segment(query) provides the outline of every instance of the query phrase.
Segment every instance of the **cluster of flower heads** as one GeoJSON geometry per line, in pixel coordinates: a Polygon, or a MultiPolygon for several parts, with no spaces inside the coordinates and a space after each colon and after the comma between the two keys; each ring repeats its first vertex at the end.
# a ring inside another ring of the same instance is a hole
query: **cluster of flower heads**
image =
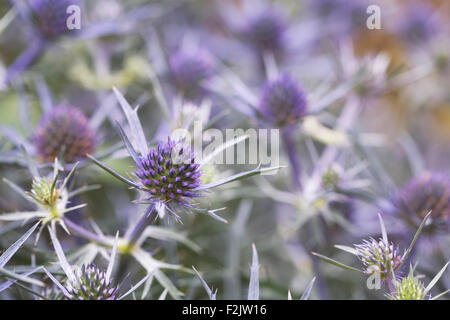
{"type": "Polygon", "coordinates": [[[68,280],[65,286],[65,293],[63,290],[64,297],[69,300],[117,300],[118,287],[113,285],[111,279],[106,279],[106,273],[95,264],[92,263],[88,265],[83,265],[74,272],[75,276],[75,280],[68,280]]]}
{"type": "Polygon", "coordinates": [[[259,105],[259,110],[266,120],[275,125],[282,127],[297,123],[302,118],[306,115],[306,100],[305,93],[296,80],[289,75],[285,74],[281,74],[277,79],[270,81],[264,86],[259,105]]]}
{"type": "Polygon", "coordinates": [[[189,206],[192,198],[200,196],[196,189],[200,184],[201,171],[199,169],[199,164],[195,162],[194,154],[189,148],[183,145],[181,141],[176,142],[168,138],[167,143],[161,143],[155,148],[149,151],[147,157],[141,157],[140,162],[138,165],[139,169],[135,174],[140,180],[145,190],[151,194],[151,199],[162,202],[167,203],[174,201],[178,204],[189,206]]]}
{"type": "Polygon", "coordinates": [[[192,52],[188,52],[184,50],[180,50],[172,55],[170,61],[171,69],[176,86],[184,98],[195,101],[202,97],[206,94],[207,90],[202,86],[202,82],[210,78],[214,73],[215,65],[211,56],[207,51],[192,52]]]}
{"type": "Polygon", "coordinates": [[[370,275],[376,273],[380,274],[381,278],[384,279],[388,278],[388,274],[393,270],[394,272],[398,270],[403,263],[402,255],[399,255],[399,251],[397,247],[395,247],[393,243],[386,243],[382,238],[378,241],[372,238],[368,240],[364,240],[362,244],[355,245],[358,257],[363,264],[365,273],[370,275]]]}
{"type": "Polygon", "coordinates": [[[90,127],[89,122],[85,115],[77,108],[63,104],[54,108],[43,116],[35,130],[33,141],[39,160],[43,162],[53,162],[57,157],[67,163],[73,163],[78,160],[85,158],[87,154],[92,153],[95,146],[95,142],[94,133],[90,127]]]}
{"type": "Polygon", "coordinates": [[[67,12],[68,7],[72,5],[80,6],[80,0],[28,0],[30,6],[36,18],[36,23],[39,30],[42,35],[47,38],[53,38],[61,35],[68,31],[67,22],[69,15],[67,12]]]}
{"type": "Polygon", "coordinates": [[[450,219],[450,180],[447,174],[435,172],[426,172],[409,181],[404,188],[399,191],[393,200],[396,214],[407,222],[412,228],[416,228],[427,214],[431,211],[430,223],[425,230],[426,232],[443,231],[448,230],[450,219]]]}

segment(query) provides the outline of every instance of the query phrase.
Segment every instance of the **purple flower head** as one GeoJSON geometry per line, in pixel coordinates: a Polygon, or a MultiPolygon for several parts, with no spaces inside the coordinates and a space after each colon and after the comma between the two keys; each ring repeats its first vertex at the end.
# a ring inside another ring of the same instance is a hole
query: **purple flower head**
{"type": "Polygon", "coordinates": [[[242,32],[244,38],[257,50],[277,52],[283,49],[283,37],[286,27],[280,14],[272,8],[259,13],[251,18],[250,19],[242,32]]]}
{"type": "Polygon", "coordinates": [[[202,82],[208,79],[213,75],[215,67],[212,57],[207,51],[190,52],[182,51],[181,50],[171,56],[170,63],[171,69],[177,88],[183,96],[185,98],[189,100],[196,100],[203,97],[206,93],[206,89],[202,87],[202,82]]]}
{"type": "Polygon", "coordinates": [[[392,243],[387,243],[382,239],[376,240],[372,238],[368,240],[364,240],[362,244],[355,245],[357,256],[364,265],[364,272],[369,275],[376,273],[380,274],[382,280],[389,278],[390,269],[392,268],[394,272],[398,270],[404,262],[403,257],[399,252],[398,248],[392,243]]]}
{"type": "Polygon", "coordinates": [[[431,7],[429,7],[423,3],[416,3],[415,5],[409,6],[400,30],[402,35],[405,40],[411,43],[419,43],[424,42],[430,39],[435,35],[438,30],[437,24],[433,19],[433,12],[431,7]]]}
{"type": "Polygon", "coordinates": [[[56,157],[61,158],[67,163],[72,163],[77,161],[86,157],[86,154],[93,152],[95,144],[94,134],[89,125],[88,119],[79,109],[63,104],[53,109],[49,112],[43,115],[34,133],[33,141],[40,161],[45,162],[53,162],[56,157]]]}
{"type": "Polygon", "coordinates": [[[139,178],[144,190],[150,193],[150,200],[161,202],[168,204],[174,204],[184,206],[189,206],[191,202],[192,198],[200,196],[196,189],[201,183],[200,179],[201,173],[199,168],[199,164],[195,163],[194,156],[190,149],[182,144],[181,141],[175,142],[169,139],[166,143],[161,143],[155,148],[149,151],[148,155],[141,158],[138,164],[139,170],[134,174],[139,178]]]}
{"type": "Polygon", "coordinates": [[[303,90],[296,81],[290,76],[286,74],[283,74],[273,81],[265,84],[260,100],[259,109],[263,116],[273,124],[281,127],[295,123],[301,119],[306,113],[306,98],[303,90]]]}
{"type": "Polygon", "coordinates": [[[367,16],[366,10],[370,3],[364,0],[311,0],[310,5],[312,10],[320,17],[326,19],[333,19],[335,22],[359,31],[359,28],[365,27],[367,16]]]}
{"type": "Polygon", "coordinates": [[[432,212],[428,222],[432,222],[424,228],[424,232],[430,234],[440,231],[447,231],[450,224],[450,179],[448,175],[435,172],[426,172],[414,178],[407,183],[405,187],[398,192],[393,199],[394,211],[397,215],[406,221],[411,228],[416,229],[430,210],[432,212]]]}
{"type": "Polygon", "coordinates": [[[75,272],[75,281],[68,281],[65,287],[67,292],[64,292],[65,298],[69,300],[116,300],[118,288],[112,285],[111,279],[107,279],[105,271],[100,269],[98,266],[93,263],[88,265],[84,265],[75,272]]]}
{"type": "Polygon", "coordinates": [[[69,16],[67,12],[67,8],[72,5],[80,5],[80,0],[28,0],[29,4],[34,14],[38,28],[42,35],[47,38],[52,38],[61,35],[70,30],[67,27],[67,20],[69,16]]]}

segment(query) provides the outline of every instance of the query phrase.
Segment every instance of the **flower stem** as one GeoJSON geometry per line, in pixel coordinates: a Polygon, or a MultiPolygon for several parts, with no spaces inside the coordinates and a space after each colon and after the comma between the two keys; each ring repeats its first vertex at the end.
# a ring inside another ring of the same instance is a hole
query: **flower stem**
{"type": "Polygon", "coordinates": [[[151,204],[146,210],[140,219],[127,237],[130,246],[134,245],[138,240],[147,226],[153,223],[156,219],[158,215],[158,213],[153,204],[151,204]]]}
{"type": "Polygon", "coordinates": [[[298,156],[297,155],[295,142],[292,136],[292,129],[287,128],[282,130],[282,136],[285,146],[291,168],[294,181],[293,180],[294,185],[297,190],[302,190],[301,175],[301,166],[298,160],[298,156]]]}
{"type": "Polygon", "coordinates": [[[88,240],[96,242],[103,245],[111,246],[112,244],[110,243],[100,236],[92,232],[87,230],[68,219],[63,217],[63,221],[67,227],[82,237],[88,240]]]}

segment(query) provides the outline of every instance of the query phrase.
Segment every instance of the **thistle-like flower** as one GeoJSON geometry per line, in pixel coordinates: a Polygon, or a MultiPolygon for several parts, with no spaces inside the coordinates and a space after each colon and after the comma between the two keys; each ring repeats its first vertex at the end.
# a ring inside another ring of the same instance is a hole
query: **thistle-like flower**
{"type": "Polygon", "coordinates": [[[67,8],[72,5],[80,5],[80,0],[28,0],[29,4],[33,12],[37,26],[41,34],[46,38],[53,38],[61,35],[68,31],[67,22],[69,15],[67,12],[67,8]]]}
{"type": "Polygon", "coordinates": [[[242,33],[244,38],[256,49],[262,51],[267,51],[276,52],[283,49],[283,37],[286,27],[282,18],[279,13],[271,8],[260,13],[250,18],[242,33]]]}
{"type": "Polygon", "coordinates": [[[38,174],[34,176],[31,189],[29,192],[24,191],[18,186],[6,179],[3,180],[14,190],[20,193],[20,195],[37,207],[36,211],[5,213],[0,215],[0,221],[14,221],[27,220],[37,218],[42,222],[41,229],[50,222],[54,225],[58,222],[64,229],[65,227],[63,220],[65,213],[79,209],[85,206],[85,204],[70,206],[70,198],[75,195],[85,191],[95,189],[97,186],[84,186],[74,190],[69,191],[67,187],[69,181],[78,166],[78,163],[74,165],[72,169],[62,181],[58,179],[60,170],[62,169],[61,164],[55,159],[53,177],[42,176],[38,174]]]}
{"type": "Polygon", "coordinates": [[[201,172],[199,169],[199,164],[195,162],[194,155],[187,146],[183,146],[181,142],[173,142],[169,137],[167,143],[161,143],[155,148],[149,151],[146,157],[141,157],[139,163],[137,163],[138,170],[135,174],[140,180],[142,185],[142,189],[148,191],[151,195],[151,199],[165,203],[170,206],[171,201],[186,206],[190,204],[192,198],[200,196],[200,192],[196,190],[200,185],[200,180],[201,172]]]}
{"type": "Polygon", "coordinates": [[[113,285],[111,279],[107,279],[105,270],[100,269],[96,264],[92,263],[88,265],[83,265],[74,272],[75,279],[68,281],[65,286],[66,291],[64,293],[65,298],[69,300],[116,300],[117,298],[118,287],[113,285]]]}
{"type": "Polygon", "coordinates": [[[355,246],[357,256],[364,265],[364,272],[369,275],[376,274],[374,273],[380,274],[382,280],[389,278],[389,273],[393,270],[394,272],[398,270],[403,263],[403,255],[399,254],[398,247],[395,247],[393,243],[387,243],[381,238],[377,241],[371,237],[369,240],[364,240],[363,243],[355,246]]]}
{"type": "Polygon", "coordinates": [[[281,127],[294,124],[306,115],[306,98],[304,92],[297,82],[290,76],[286,74],[283,74],[273,81],[267,83],[264,88],[260,99],[259,110],[265,118],[273,124],[281,127]]]}
{"type": "Polygon", "coordinates": [[[414,269],[411,265],[410,271],[407,277],[405,277],[399,281],[394,280],[394,291],[386,295],[388,299],[393,300],[435,300],[449,293],[450,290],[447,290],[441,293],[434,296],[430,294],[431,289],[432,289],[442,276],[448,267],[449,263],[447,263],[435,276],[426,287],[422,281],[418,277],[414,275],[414,269]]]}
{"type": "Polygon", "coordinates": [[[55,158],[60,157],[67,163],[72,163],[78,160],[85,158],[87,153],[93,153],[95,144],[94,134],[89,125],[88,119],[79,109],[66,105],[60,105],[43,115],[35,131],[33,141],[40,161],[45,162],[53,162],[55,158]]]}
{"type": "Polygon", "coordinates": [[[408,7],[404,20],[401,25],[401,33],[405,40],[412,43],[416,43],[420,44],[430,39],[436,34],[438,30],[436,22],[433,16],[433,12],[432,8],[423,3],[416,3],[413,5],[408,7]]]}
{"type": "Polygon", "coordinates": [[[419,278],[414,276],[411,271],[408,276],[402,279],[400,282],[396,283],[395,287],[396,291],[388,295],[387,294],[388,299],[393,300],[424,300],[426,296],[425,292],[425,288],[423,282],[419,280],[419,278]]]}
{"type": "Polygon", "coordinates": [[[404,188],[399,191],[394,197],[392,202],[394,206],[394,213],[406,221],[411,228],[416,228],[427,213],[431,211],[430,224],[426,226],[424,232],[430,235],[442,231],[448,230],[450,219],[450,178],[446,174],[435,172],[426,172],[409,181],[404,188]]]}
{"type": "MultiPolygon", "coordinates": [[[[188,146],[184,146],[181,141],[172,141],[169,136],[167,143],[161,143],[155,148],[149,150],[142,127],[137,115],[137,110],[133,110],[119,91],[114,90],[124,112],[128,115],[130,127],[132,128],[133,139],[136,143],[136,148],[132,144],[122,128],[118,125],[120,134],[129,153],[136,165],[135,180],[129,180],[93,157],[89,156],[96,164],[117,178],[138,190],[145,191],[148,197],[140,202],[149,204],[158,211],[159,216],[163,216],[166,209],[178,220],[177,209],[194,210],[202,211],[219,220],[227,221],[215,214],[216,210],[212,210],[200,208],[194,203],[193,199],[200,196],[206,190],[254,175],[278,169],[280,167],[260,168],[241,173],[206,184],[202,183],[200,179],[202,166],[213,158],[207,158],[198,163],[188,146]]],[[[225,144],[216,150],[220,151],[241,141],[236,138],[233,143],[225,144]]],[[[152,209],[147,215],[152,216],[152,209]]]]}
{"type": "Polygon", "coordinates": [[[202,82],[210,78],[214,73],[214,62],[211,55],[207,51],[189,52],[181,50],[171,56],[170,63],[171,69],[177,88],[183,96],[185,98],[189,100],[196,100],[201,98],[206,94],[207,90],[202,86],[202,82]]]}

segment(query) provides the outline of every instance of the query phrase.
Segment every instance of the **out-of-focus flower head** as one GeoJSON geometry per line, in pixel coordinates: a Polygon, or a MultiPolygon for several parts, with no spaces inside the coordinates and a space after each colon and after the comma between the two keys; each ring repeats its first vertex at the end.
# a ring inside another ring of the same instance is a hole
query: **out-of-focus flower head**
{"type": "Polygon", "coordinates": [[[169,205],[173,203],[186,206],[190,205],[191,199],[200,195],[195,190],[200,184],[201,171],[199,169],[199,164],[195,163],[194,154],[190,151],[188,147],[182,145],[181,141],[177,142],[171,141],[169,137],[167,143],[161,143],[155,148],[149,151],[147,157],[141,157],[136,175],[140,180],[144,190],[148,191],[151,195],[151,199],[165,203],[169,205]]]}
{"type": "Polygon", "coordinates": [[[310,6],[313,12],[314,12],[320,17],[326,19],[331,19],[336,20],[336,23],[340,23],[344,26],[344,22],[348,26],[355,29],[359,27],[365,26],[365,22],[367,18],[366,9],[369,5],[366,1],[362,0],[357,1],[351,0],[310,0],[310,6]]]}
{"type": "Polygon", "coordinates": [[[180,50],[170,57],[170,66],[177,88],[183,96],[185,98],[189,100],[196,100],[202,98],[206,93],[206,89],[202,86],[202,82],[210,78],[214,74],[215,64],[211,54],[205,50],[190,51],[184,50],[180,50]]]}
{"type": "Polygon", "coordinates": [[[67,163],[72,163],[78,160],[85,158],[86,154],[94,152],[95,142],[94,134],[89,125],[88,118],[78,109],[70,106],[62,104],[43,115],[35,131],[33,141],[40,161],[45,162],[52,162],[56,157],[60,157],[67,163]]]}
{"type": "Polygon", "coordinates": [[[364,240],[362,244],[355,245],[357,256],[364,265],[364,272],[369,275],[376,273],[378,273],[382,280],[388,279],[392,268],[394,272],[398,270],[403,263],[403,256],[399,254],[398,248],[392,243],[387,243],[381,238],[377,241],[371,237],[369,240],[364,240]]]}
{"type": "Polygon", "coordinates": [[[415,44],[419,44],[424,42],[430,39],[437,33],[438,29],[437,23],[434,19],[433,14],[433,9],[429,6],[424,3],[418,2],[412,4],[408,3],[402,24],[401,23],[400,31],[404,39],[409,42],[415,44]]]}
{"type": "Polygon", "coordinates": [[[341,214],[346,218],[348,219],[351,217],[355,210],[355,204],[353,199],[349,197],[338,197],[340,198],[330,200],[328,203],[329,208],[332,210],[337,212],[341,214]]]}
{"type": "Polygon", "coordinates": [[[33,15],[36,21],[36,24],[41,34],[46,38],[53,38],[62,35],[69,30],[67,26],[67,20],[69,16],[67,12],[67,8],[72,5],[80,6],[80,0],[28,0],[30,6],[33,12],[33,15]]]}
{"type": "Polygon", "coordinates": [[[283,49],[283,38],[286,27],[285,23],[280,13],[272,7],[269,7],[251,17],[245,26],[242,31],[242,35],[246,41],[247,41],[256,49],[264,52],[265,51],[277,52],[283,49]]]}
{"type": "Polygon", "coordinates": [[[416,228],[427,214],[431,211],[429,223],[423,231],[427,234],[432,234],[439,231],[444,231],[448,230],[450,219],[450,180],[447,174],[435,172],[426,172],[409,181],[395,196],[393,200],[394,210],[397,215],[406,221],[411,228],[416,228]]]}
{"type": "Polygon", "coordinates": [[[259,106],[259,110],[266,119],[273,124],[281,127],[293,124],[297,122],[306,115],[306,100],[305,93],[296,80],[287,74],[283,74],[276,79],[265,84],[260,100],[259,106]]]}
{"type": "Polygon", "coordinates": [[[100,269],[98,266],[93,263],[88,265],[81,265],[83,266],[74,272],[75,277],[74,281],[68,280],[65,288],[67,292],[64,292],[65,298],[69,300],[116,300],[118,288],[113,285],[111,279],[107,279],[105,271],[100,269]]]}

